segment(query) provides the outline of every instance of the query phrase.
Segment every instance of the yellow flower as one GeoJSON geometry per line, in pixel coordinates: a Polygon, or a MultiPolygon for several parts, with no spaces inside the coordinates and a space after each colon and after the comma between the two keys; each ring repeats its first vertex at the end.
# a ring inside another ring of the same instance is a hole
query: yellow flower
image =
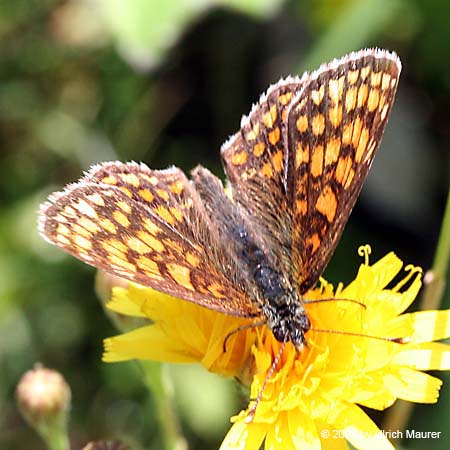
{"type": "Polygon", "coordinates": [[[224,337],[249,321],[217,313],[131,283],[128,288],[115,288],[109,307],[123,314],[147,317],[153,321],[151,325],[105,340],[104,361],[140,359],[174,362],[200,362],[208,370],[222,375],[237,377],[251,386],[251,398],[257,398],[266,379],[267,382],[254,415],[250,421],[251,402],[248,409],[232,419],[233,424],[220,449],[258,450],[265,440],[265,449],[348,449],[347,441],[358,449],[393,449],[392,444],[359,406],[380,410],[390,407],[397,399],[423,403],[437,402],[441,381],[422,370],[450,370],[450,346],[435,341],[450,337],[450,310],[402,314],[414,300],[421,286],[421,269],[406,266],[407,273],[398,284],[388,287],[401,269],[402,263],[392,252],[371,266],[368,261],[369,247],[362,247],[359,252],[366,257],[353,282],[346,287],[339,285],[336,290],[322,279],[320,286],[307,294],[307,300],[329,299],[329,301],[311,301],[305,305],[312,327],[306,336],[307,346],[300,351],[287,344],[275,369],[268,379],[268,374],[281,345],[266,326],[243,330],[230,336],[224,349],[224,337]]]}

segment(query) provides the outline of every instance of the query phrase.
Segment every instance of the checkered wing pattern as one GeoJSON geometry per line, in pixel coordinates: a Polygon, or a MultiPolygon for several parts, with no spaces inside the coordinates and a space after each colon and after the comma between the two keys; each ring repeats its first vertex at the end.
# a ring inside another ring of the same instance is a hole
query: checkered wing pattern
{"type": "Polygon", "coordinates": [[[363,51],[334,62],[320,69],[312,75],[302,94],[294,100],[289,111],[287,144],[293,163],[292,180],[295,192],[292,205],[292,263],[294,278],[302,294],[314,285],[328,263],[337,244],[366,177],[381,139],[394,100],[401,68],[399,60],[396,56],[385,51],[363,51]]]}
{"type": "Polygon", "coordinates": [[[231,186],[233,198],[252,218],[252,223],[266,240],[269,253],[276,255],[277,265],[302,294],[314,285],[326,266],[338,242],[377,150],[395,97],[401,66],[397,55],[381,50],[364,50],[334,61],[299,79],[287,79],[270,88],[253,109],[248,118],[243,119],[241,131],[231,138],[222,149],[222,157],[231,186]]]}
{"type": "Polygon", "coordinates": [[[111,162],[96,166],[78,182],[69,186],[62,192],[53,194],[41,208],[39,225],[41,234],[50,242],[58,246],[85,262],[118,276],[224,313],[248,317],[256,315],[255,307],[245,292],[245,285],[232,275],[239,273],[236,262],[230,254],[225,242],[221,241],[207,215],[200,199],[182,171],[176,168],[161,171],[151,170],[143,164],[111,162]]]}

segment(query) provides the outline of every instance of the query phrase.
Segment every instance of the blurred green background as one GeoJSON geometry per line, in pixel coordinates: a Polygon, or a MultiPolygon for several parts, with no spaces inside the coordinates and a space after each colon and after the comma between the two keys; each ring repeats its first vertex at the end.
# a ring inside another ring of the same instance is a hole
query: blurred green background
{"type": "MultiPolygon", "coordinates": [[[[44,449],[43,443],[22,421],[14,403],[14,390],[20,375],[38,361],[61,372],[72,386],[73,400],[71,423],[72,449],[78,449],[90,439],[119,437],[137,449],[157,449],[162,447],[153,401],[142,384],[135,363],[102,364],[102,339],[117,333],[94,294],[94,270],[42,241],[36,232],[36,210],[49,193],[80,176],[91,164],[107,160],[142,160],[155,169],[174,164],[189,172],[198,162],[223,177],[219,156],[220,144],[239,128],[239,121],[268,85],[289,74],[301,73],[347,52],[373,45],[397,51],[404,65],[398,95],[382,145],[364,189],[325,276],[332,281],[350,281],[360,261],[356,251],[359,244],[372,244],[372,261],[393,249],[404,262],[431,268],[449,183],[450,113],[450,3],[446,0],[308,0],[302,1],[214,0],[77,0],[1,0],[0,11],[0,449],[44,449]]],[[[217,448],[228,427],[230,416],[246,404],[233,382],[223,380],[192,367],[169,367],[182,428],[192,449],[217,448]]],[[[450,375],[442,374],[445,383],[438,406],[416,406],[409,427],[429,431],[444,431],[442,438],[431,443],[419,440],[402,443],[407,449],[449,449],[450,375]]],[[[441,307],[450,307],[448,288],[441,307]]]]}

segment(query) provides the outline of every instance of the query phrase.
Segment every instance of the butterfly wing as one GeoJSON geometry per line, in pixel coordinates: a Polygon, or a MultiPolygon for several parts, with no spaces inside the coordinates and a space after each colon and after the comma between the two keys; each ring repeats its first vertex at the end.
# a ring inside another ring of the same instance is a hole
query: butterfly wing
{"type": "Polygon", "coordinates": [[[400,61],[396,55],[382,50],[367,50],[354,53],[324,66],[310,75],[310,79],[301,93],[289,106],[287,144],[293,162],[291,176],[294,186],[294,197],[291,205],[292,241],[291,248],[294,279],[301,294],[313,286],[322,273],[333,253],[361,189],[381,140],[395,96],[401,69],[400,61]]]}
{"type": "Polygon", "coordinates": [[[39,229],[44,238],[81,260],[115,275],[224,313],[246,317],[251,317],[259,314],[245,292],[243,282],[232,276],[239,273],[236,262],[216,232],[206,213],[200,198],[182,171],[176,168],[161,171],[151,170],[143,164],[112,162],[96,166],[78,182],[67,187],[64,191],[50,196],[49,201],[40,207],[39,229]]]}
{"type": "Polygon", "coordinates": [[[233,199],[249,216],[252,224],[263,238],[266,253],[272,255],[272,264],[288,277],[301,294],[313,286],[325,268],[338,242],[361,188],[381,139],[394,98],[401,68],[399,60],[395,54],[380,50],[367,49],[352,54],[323,66],[313,73],[284,80],[271,87],[247,117],[243,118],[241,129],[222,147],[222,158],[231,187],[233,199]]]}

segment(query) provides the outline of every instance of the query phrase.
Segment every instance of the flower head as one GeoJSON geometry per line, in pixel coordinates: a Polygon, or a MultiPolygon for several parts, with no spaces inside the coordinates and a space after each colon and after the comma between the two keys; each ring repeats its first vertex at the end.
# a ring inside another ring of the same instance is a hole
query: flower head
{"type": "Polygon", "coordinates": [[[173,298],[136,285],[116,289],[109,307],[121,313],[149,317],[153,324],[105,341],[105,361],[116,361],[136,358],[175,362],[200,362],[210,371],[239,378],[251,386],[251,398],[262,397],[250,421],[249,414],[254,404],[250,401],[249,409],[232,418],[233,424],[222,445],[222,449],[258,449],[264,440],[267,448],[297,449],[348,448],[346,440],[359,449],[392,449],[392,444],[359,406],[383,410],[399,399],[423,403],[435,403],[442,381],[427,374],[422,370],[446,370],[450,368],[450,346],[433,342],[450,336],[450,311],[431,311],[402,314],[414,300],[421,286],[421,270],[411,266],[406,267],[407,274],[397,285],[387,288],[402,268],[402,263],[392,252],[371,266],[368,261],[369,247],[360,250],[366,257],[353,282],[344,288],[341,284],[336,288],[322,280],[320,286],[306,294],[305,307],[312,326],[306,336],[307,346],[300,351],[287,342],[276,365],[272,367],[281,345],[265,325],[234,332],[249,321],[217,313],[188,302],[173,298]]]}

